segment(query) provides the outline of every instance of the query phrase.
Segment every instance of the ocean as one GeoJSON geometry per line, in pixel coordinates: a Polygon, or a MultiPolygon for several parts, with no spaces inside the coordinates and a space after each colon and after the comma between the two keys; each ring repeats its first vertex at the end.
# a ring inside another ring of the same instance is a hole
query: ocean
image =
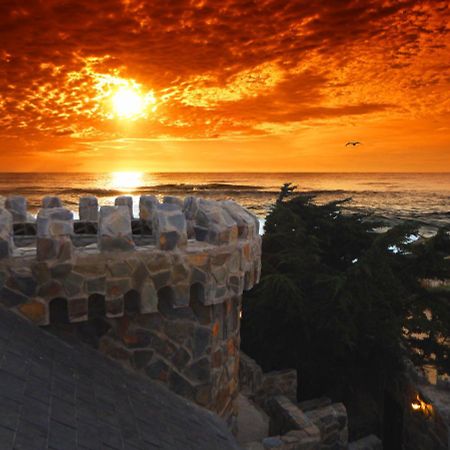
{"type": "Polygon", "coordinates": [[[395,223],[401,220],[414,220],[424,229],[450,224],[450,173],[246,173],[165,173],[117,172],[113,173],[0,173],[0,196],[6,196],[10,194],[22,195],[28,198],[30,212],[35,214],[44,195],[58,195],[68,207],[77,213],[78,197],[89,194],[96,195],[99,199],[100,204],[113,204],[117,195],[132,195],[135,199],[134,206],[137,214],[139,195],[152,194],[161,198],[165,195],[181,196],[196,195],[213,199],[234,199],[252,211],[263,220],[274,203],[282,184],[290,182],[297,186],[297,192],[308,192],[315,195],[317,203],[352,197],[345,207],[348,212],[363,212],[377,218],[385,219],[388,223],[395,223]]]}

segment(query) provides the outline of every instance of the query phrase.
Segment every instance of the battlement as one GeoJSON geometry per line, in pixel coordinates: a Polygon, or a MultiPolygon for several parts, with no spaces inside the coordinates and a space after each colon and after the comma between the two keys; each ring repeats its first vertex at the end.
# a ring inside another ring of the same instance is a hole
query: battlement
{"type": "MultiPolygon", "coordinates": [[[[255,216],[232,201],[226,201],[218,202],[190,197],[183,199],[177,197],[165,196],[161,204],[155,196],[140,196],[138,217],[133,217],[133,196],[121,196],[116,198],[114,203],[117,209],[123,207],[128,209],[131,222],[131,231],[133,235],[151,235],[153,223],[158,221],[158,217],[170,215],[169,211],[181,210],[186,220],[186,228],[187,238],[202,241],[214,240],[214,232],[221,228],[232,228],[237,224],[239,237],[245,237],[250,234],[258,233],[259,223],[255,216]],[[224,210],[223,215],[219,210],[224,210]]],[[[41,202],[41,208],[36,218],[28,212],[26,197],[12,195],[6,198],[0,208],[8,211],[12,217],[12,227],[15,238],[22,236],[32,237],[36,236],[39,223],[39,217],[45,214],[41,210],[63,208],[63,202],[57,197],[45,196],[41,202]]],[[[93,196],[84,196],[79,199],[77,220],[74,220],[74,216],[62,220],[73,220],[72,241],[80,235],[99,234],[99,223],[114,209],[109,206],[99,207],[98,199],[93,196]]],[[[124,229],[117,229],[117,232],[127,232],[128,224],[123,223],[124,229]]],[[[179,233],[184,234],[184,223],[179,223],[180,228],[179,233]]],[[[21,240],[17,239],[19,243],[18,247],[23,247],[21,240]]],[[[114,213],[117,217],[125,214],[114,213]]],[[[172,217],[171,221],[178,221],[172,217]]]]}
{"type": "Polygon", "coordinates": [[[80,219],[92,221],[97,230],[96,242],[76,248],[73,241],[75,236],[73,213],[64,207],[58,197],[45,197],[36,218],[35,246],[23,248],[14,245],[14,224],[27,217],[26,202],[22,197],[8,197],[0,213],[0,278],[3,282],[0,297],[4,303],[26,316],[31,310],[34,321],[44,326],[55,320],[51,306],[53,301],[67,301],[68,322],[78,322],[88,320],[91,311],[99,311],[98,304],[103,302],[105,317],[121,317],[128,306],[126,300],[132,298],[141,313],[158,312],[158,301],[163,297],[175,308],[189,305],[193,294],[202,305],[217,304],[250,288],[259,280],[260,268],[261,241],[258,233],[259,223],[255,216],[232,201],[211,201],[189,197],[183,200],[173,197],[165,197],[162,204],[154,196],[141,196],[140,201],[140,220],[150,231],[154,244],[136,246],[132,224],[132,197],[117,197],[114,206],[99,206],[96,197],[81,197],[79,205],[80,219]]]}

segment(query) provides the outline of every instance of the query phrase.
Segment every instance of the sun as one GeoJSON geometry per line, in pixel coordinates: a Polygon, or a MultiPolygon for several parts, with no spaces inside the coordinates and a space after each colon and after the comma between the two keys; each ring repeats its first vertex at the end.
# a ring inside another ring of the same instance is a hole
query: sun
{"type": "Polygon", "coordinates": [[[112,98],[112,102],[113,108],[117,117],[121,118],[130,119],[140,116],[144,113],[146,106],[145,96],[143,96],[135,89],[127,87],[120,87],[117,91],[112,98]]]}
{"type": "Polygon", "coordinates": [[[157,102],[153,90],[149,90],[144,86],[132,79],[122,78],[116,75],[95,73],[94,76],[96,82],[94,86],[97,92],[95,99],[101,106],[101,110],[104,116],[109,119],[117,119],[131,121],[148,118],[150,113],[155,113],[157,108],[157,102]]]}

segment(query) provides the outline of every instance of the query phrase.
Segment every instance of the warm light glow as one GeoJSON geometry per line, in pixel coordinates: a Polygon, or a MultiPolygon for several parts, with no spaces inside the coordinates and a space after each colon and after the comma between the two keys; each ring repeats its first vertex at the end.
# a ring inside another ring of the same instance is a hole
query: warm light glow
{"type": "Polygon", "coordinates": [[[143,97],[139,95],[138,91],[125,87],[121,87],[114,95],[112,99],[113,107],[117,116],[120,118],[130,119],[139,115],[144,111],[145,107],[145,102],[143,97]]]}
{"type": "Polygon", "coordinates": [[[432,405],[427,403],[421,399],[419,395],[417,393],[416,399],[411,403],[411,407],[414,411],[418,411],[420,410],[425,416],[429,416],[433,414],[433,407],[432,405]]]}
{"type": "Polygon", "coordinates": [[[118,189],[131,190],[137,188],[142,185],[143,172],[113,172],[111,174],[112,178],[111,183],[112,187],[118,189]]]}
{"type": "Polygon", "coordinates": [[[421,402],[417,402],[415,401],[411,403],[411,406],[413,410],[419,410],[421,406],[420,403],[421,402]]]}

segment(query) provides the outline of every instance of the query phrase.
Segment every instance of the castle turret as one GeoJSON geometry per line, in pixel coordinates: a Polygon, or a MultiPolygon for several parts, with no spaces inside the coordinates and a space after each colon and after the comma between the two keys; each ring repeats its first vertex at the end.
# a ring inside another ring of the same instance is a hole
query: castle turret
{"type": "Polygon", "coordinates": [[[154,196],[141,196],[139,205],[140,219],[131,218],[132,204],[124,197],[117,198],[115,206],[101,206],[98,215],[98,227],[95,222],[98,201],[93,197],[80,199],[80,220],[93,223],[84,228],[75,220],[77,234],[73,233],[74,222],[72,212],[59,206],[60,202],[48,196],[37,216],[37,236],[20,236],[30,247],[14,249],[12,215],[7,209],[0,209],[0,301],[19,314],[51,330],[64,328],[128,367],[168,386],[177,393],[218,413],[233,425],[236,412],[235,400],[238,392],[239,328],[242,292],[258,282],[260,275],[261,239],[259,235],[259,222],[253,214],[231,201],[220,202],[190,197],[184,200],[168,197],[160,204],[154,196]],[[136,229],[147,230],[145,236],[133,234],[136,229]],[[98,233],[82,235],[93,229],[98,233]]]}

